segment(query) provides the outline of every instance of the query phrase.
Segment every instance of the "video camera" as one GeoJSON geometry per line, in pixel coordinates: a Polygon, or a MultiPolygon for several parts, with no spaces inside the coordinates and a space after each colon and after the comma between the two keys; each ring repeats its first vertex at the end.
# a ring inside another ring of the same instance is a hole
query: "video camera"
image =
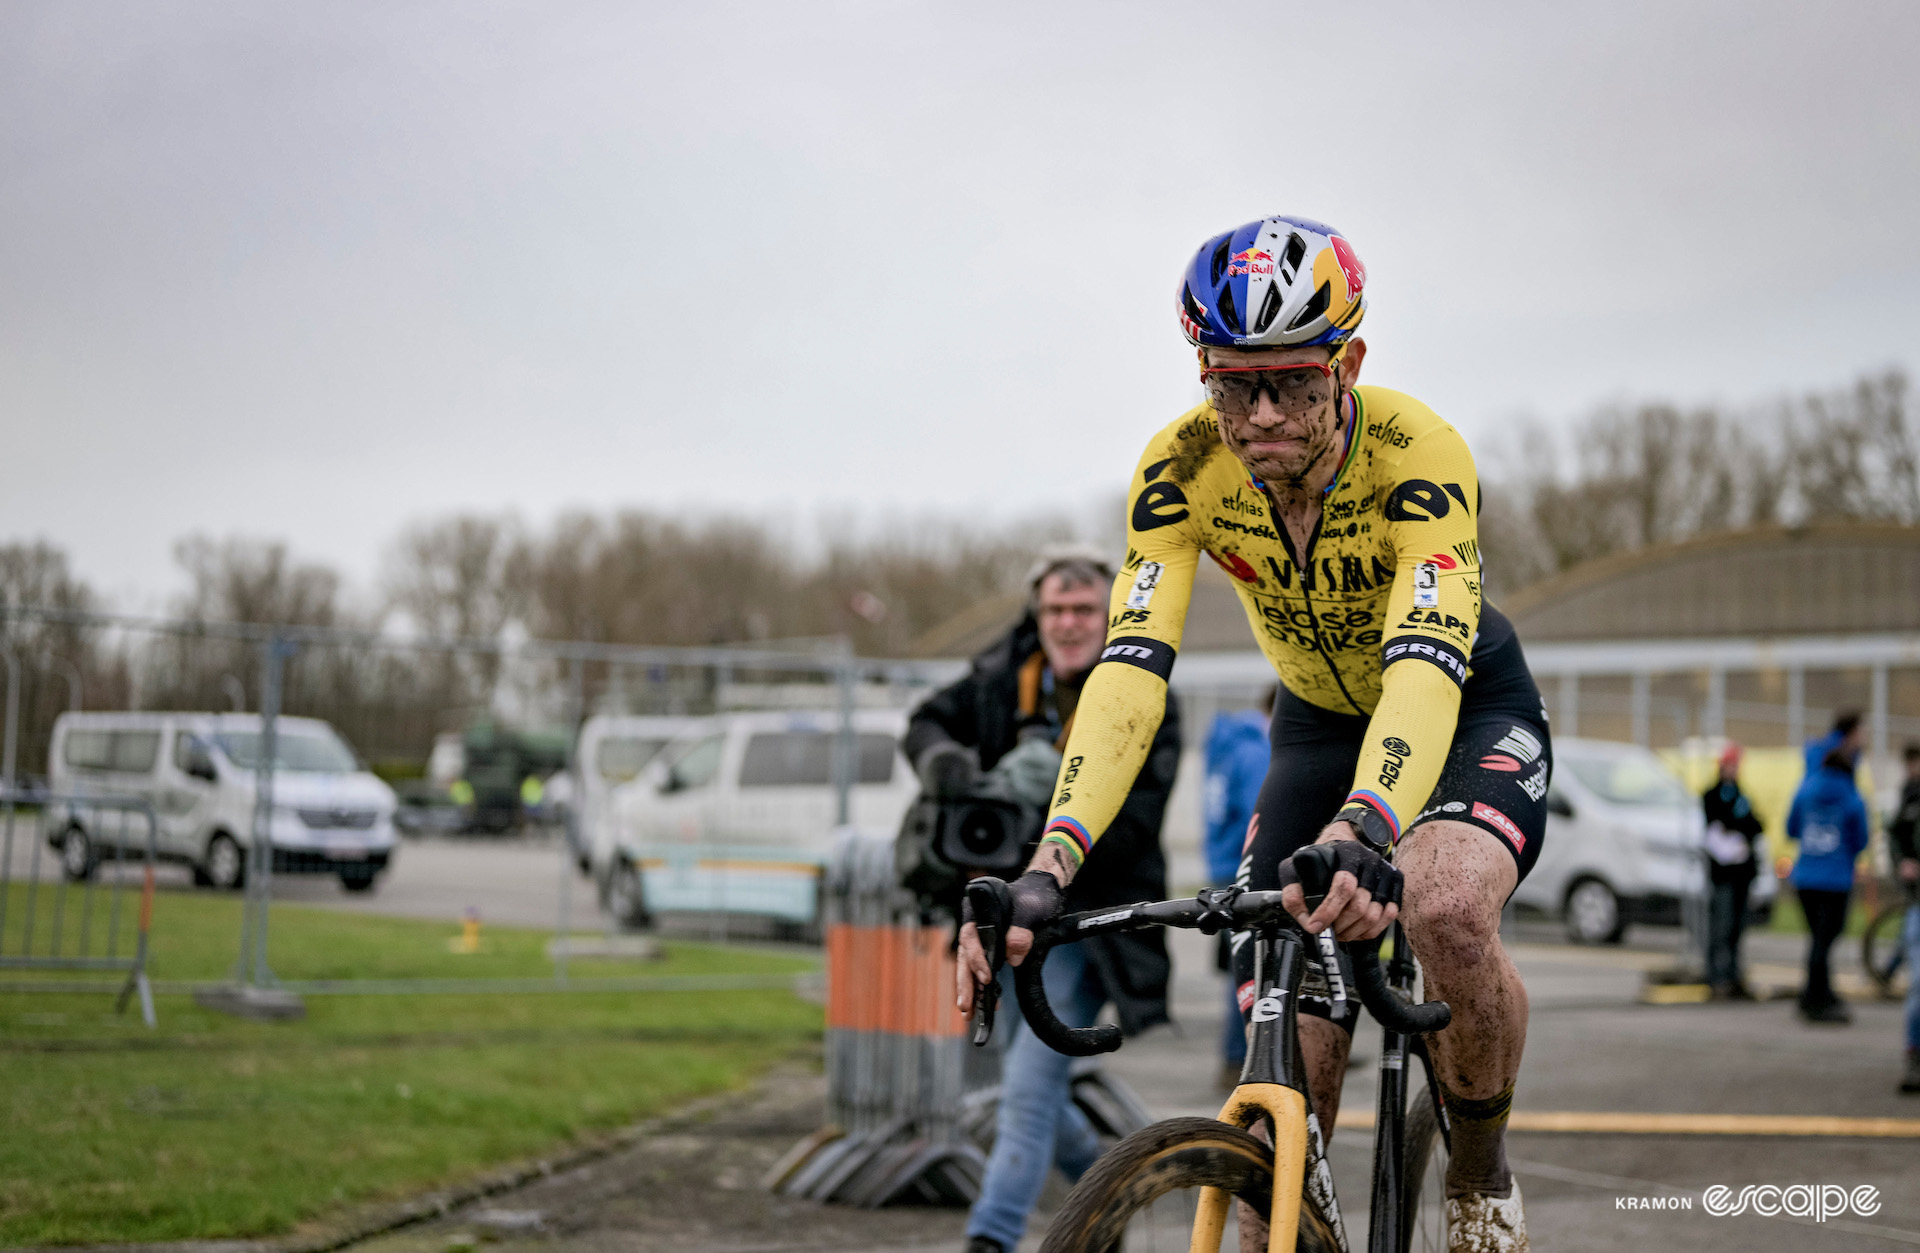
{"type": "MultiPolygon", "coordinates": [[[[936,749],[922,765],[923,793],[906,814],[896,845],[896,868],[900,884],[918,897],[923,915],[947,913],[957,917],[966,882],[977,873],[1012,879],[1027,865],[1037,847],[1047,810],[1030,782],[1023,788],[1008,771],[979,772],[971,750],[950,744],[936,749]]],[[[1022,733],[1022,740],[1051,735],[1043,726],[1022,733]]],[[[1046,776],[1048,792],[1053,778],[1046,776]]]]}

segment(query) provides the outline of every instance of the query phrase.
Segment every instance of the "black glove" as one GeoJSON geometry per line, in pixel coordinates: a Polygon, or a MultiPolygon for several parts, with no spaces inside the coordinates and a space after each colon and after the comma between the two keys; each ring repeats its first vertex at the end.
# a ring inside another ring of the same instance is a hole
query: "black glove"
{"type": "MultiPolygon", "coordinates": [[[[1357,881],[1359,892],[1384,905],[1398,905],[1402,902],[1403,877],[1400,871],[1359,840],[1336,840],[1322,847],[1333,850],[1335,874],[1343,870],[1353,874],[1357,881]]],[[[1301,881],[1290,856],[1278,868],[1279,888],[1301,881]]],[[[1309,913],[1317,904],[1309,901],[1309,913]]]]}
{"type": "MultiPolygon", "coordinates": [[[[1052,874],[1043,870],[1030,870],[1006,885],[1011,902],[1011,912],[1006,924],[1009,929],[1017,927],[1035,930],[1059,914],[1064,902],[1064,890],[1052,874]]],[[[973,903],[970,894],[962,906],[962,922],[977,922],[973,913],[973,903]]]]}

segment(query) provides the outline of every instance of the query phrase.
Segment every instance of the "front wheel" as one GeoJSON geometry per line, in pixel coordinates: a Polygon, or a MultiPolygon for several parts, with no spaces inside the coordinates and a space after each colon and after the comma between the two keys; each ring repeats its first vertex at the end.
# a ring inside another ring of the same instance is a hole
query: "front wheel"
{"type": "Polygon", "coordinates": [[[229,835],[222,833],[214,836],[209,843],[203,865],[205,877],[209,886],[221,890],[237,890],[244,885],[246,874],[246,858],[238,843],[229,835]]]}
{"type": "Polygon", "coordinates": [[[619,923],[627,928],[638,929],[648,927],[652,921],[646,905],[642,870],[625,857],[616,860],[610,872],[606,896],[607,909],[619,923]]]}
{"type": "Polygon", "coordinates": [[[1446,1215],[1445,1178],[1449,1160],[1448,1144],[1441,1132],[1431,1092],[1423,1089],[1414,1099],[1404,1127],[1403,1140],[1402,1253],[1446,1253],[1448,1242],[1446,1215]]]}
{"type": "Polygon", "coordinates": [[[1618,896],[1608,884],[1596,878],[1586,878],[1577,883],[1568,893],[1565,906],[1565,925],[1569,939],[1578,944],[1588,945],[1615,944],[1621,942],[1626,925],[1624,912],[1618,896]]]}
{"type": "Polygon", "coordinates": [[[94,875],[98,862],[98,855],[91,839],[81,827],[75,825],[68,828],[63,835],[59,846],[62,871],[69,880],[79,882],[88,880],[94,875]]]}
{"type": "MultiPolygon", "coordinates": [[[[1187,1247],[1201,1187],[1221,1187],[1263,1215],[1271,1211],[1273,1185],[1272,1150],[1247,1132],[1210,1119],[1188,1117],[1165,1120],[1127,1137],[1097,1162],[1073,1188],[1047,1233],[1041,1253],[1117,1253],[1126,1250],[1187,1247]]],[[[1333,1253],[1338,1248],[1328,1222],[1303,1191],[1297,1248],[1302,1253],[1333,1253]]],[[[1234,1215],[1229,1211],[1227,1229],[1234,1232],[1234,1215]]]]}
{"type": "Polygon", "coordinates": [[[349,893],[367,893],[373,889],[377,881],[377,871],[366,867],[353,867],[340,871],[339,878],[342,888],[349,893]]]}

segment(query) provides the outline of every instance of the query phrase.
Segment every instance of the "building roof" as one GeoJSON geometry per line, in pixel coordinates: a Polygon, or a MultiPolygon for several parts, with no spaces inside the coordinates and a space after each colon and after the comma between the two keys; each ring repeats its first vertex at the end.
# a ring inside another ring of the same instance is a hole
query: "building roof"
{"type": "Polygon", "coordinates": [[[1794,528],[1756,528],[1615,555],[1589,562],[1499,600],[1499,606],[1514,622],[1523,641],[1664,639],[1920,631],[1920,527],[1844,523],[1794,528]]]}
{"type": "MultiPolygon", "coordinates": [[[[1920,527],[1848,523],[1794,528],[1756,528],[1609,556],[1574,568],[1497,601],[1526,642],[1920,632],[1920,527]]],[[[1247,652],[1258,648],[1230,578],[1206,560],[1200,563],[1181,651],[1182,655],[1247,652]]],[[[913,654],[925,657],[967,657],[985,648],[1012,626],[1022,612],[1023,596],[1013,593],[976,604],[917,639],[913,654]]]]}

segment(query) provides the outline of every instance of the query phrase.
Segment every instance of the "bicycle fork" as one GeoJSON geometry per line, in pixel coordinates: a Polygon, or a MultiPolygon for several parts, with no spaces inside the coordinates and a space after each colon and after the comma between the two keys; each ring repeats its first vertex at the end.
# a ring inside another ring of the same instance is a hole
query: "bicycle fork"
{"type": "MultiPolygon", "coordinates": [[[[1258,944],[1254,985],[1257,991],[1251,1014],[1253,1028],[1240,1081],[1218,1116],[1219,1121],[1246,1130],[1265,1119],[1272,1131],[1274,1164],[1269,1253],[1293,1253],[1297,1238],[1303,1188],[1313,1192],[1343,1248],[1347,1247],[1325,1155],[1324,1137],[1313,1112],[1297,1035],[1297,995],[1304,978],[1306,958],[1301,937],[1288,928],[1251,937],[1258,944]]],[[[1233,1198],[1225,1189],[1202,1188],[1191,1236],[1190,1253],[1218,1253],[1233,1198]]]]}

